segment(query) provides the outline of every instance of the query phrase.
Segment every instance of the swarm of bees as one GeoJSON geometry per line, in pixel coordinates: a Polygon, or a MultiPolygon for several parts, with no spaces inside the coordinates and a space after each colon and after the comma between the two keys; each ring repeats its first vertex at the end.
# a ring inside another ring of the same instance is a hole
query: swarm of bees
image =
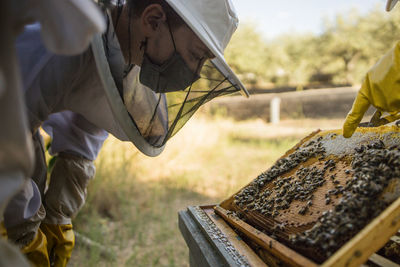
{"type": "MultiPolygon", "coordinates": [[[[333,184],[325,193],[324,205],[330,205],[335,198],[335,204],[332,208],[321,213],[316,221],[310,229],[289,236],[288,240],[293,246],[313,248],[322,256],[327,257],[331,255],[384,210],[390,203],[386,202],[381,196],[385,189],[393,179],[400,179],[400,147],[395,145],[390,146],[381,140],[373,140],[367,144],[357,146],[352,153],[351,160],[349,167],[341,171],[345,173],[348,178],[342,184],[336,177],[335,170],[338,166],[336,160],[328,155],[321,141],[323,137],[319,136],[298,147],[293,153],[279,160],[267,171],[258,176],[252,183],[235,195],[233,203],[243,212],[249,211],[254,212],[266,217],[275,218],[290,207],[291,203],[296,200],[303,204],[298,210],[298,214],[302,216],[311,215],[310,207],[314,205],[314,192],[328,182],[333,184]],[[323,162],[323,167],[319,168],[311,165],[302,166],[301,164],[315,157],[319,162],[323,162]],[[279,177],[296,168],[298,170],[287,177],[279,177]]],[[[287,224],[277,223],[272,231],[283,230],[287,224]]]]}
{"type": "Polygon", "coordinates": [[[275,217],[279,215],[280,211],[288,208],[293,200],[306,200],[308,201],[304,209],[306,210],[308,206],[312,205],[312,192],[325,183],[324,172],[315,168],[302,167],[295,175],[302,178],[293,182],[294,177],[289,177],[282,179],[275,179],[278,177],[296,167],[300,164],[305,162],[310,158],[318,156],[324,156],[325,150],[320,142],[322,139],[322,136],[315,141],[311,141],[288,156],[279,160],[267,171],[258,176],[252,183],[236,195],[234,203],[240,207],[245,207],[248,209],[257,211],[264,215],[275,217]],[[264,186],[271,181],[274,186],[272,190],[263,190],[264,186]],[[271,197],[273,191],[275,196],[271,197]]]}
{"type": "Polygon", "coordinates": [[[389,205],[380,197],[384,190],[392,179],[399,179],[400,171],[400,148],[396,146],[386,148],[384,143],[380,139],[366,146],[362,145],[355,149],[355,155],[352,162],[352,178],[346,182],[346,186],[342,187],[334,192],[336,194],[341,194],[338,204],[331,210],[324,212],[312,228],[302,233],[290,237],[291,242],[297,245],[305,245],[315,247],[319,249],[321,253],[328,257],[338,249],[350,238],[363,228],[369,222],[383,211],[389,205]]]}

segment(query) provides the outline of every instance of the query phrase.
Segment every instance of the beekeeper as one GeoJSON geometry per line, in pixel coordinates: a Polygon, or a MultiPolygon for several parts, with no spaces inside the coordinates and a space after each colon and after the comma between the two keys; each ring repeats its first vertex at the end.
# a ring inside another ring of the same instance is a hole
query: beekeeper
{"type": "Polygon", "coordinates": [[[24,85],[29,124],[36,147],[36,169],[29,184],[12,200],[5,212],[4,221],[9,239],[16,243],[33,263],[39,266],[49,266],[51,257],[55,266],[64,266],[70,257],[74,242],[71,219],[84,203],[87,182],[94,176],[93,160],[109,132],[122,141],[130,141],[143,153],[150,156],[156,156],[161,153],[166,143],[184,124],[200,106],[215,97],[240,91],[246,97],[249,93],[224,60],[223,52],[237,26],[238,20],[230,0],[132,0],[127,2],[117,1],[116,5],[104,10],[107,23],[107,33],[95,37],[87,51],[76,56],[56,56],[43,47],[39,24],[29,25],[17,41],[17,45],[24,85]],[[38,129],[46,121],[44,128],[53,138],[51,150],[59,156],[54,166],[48,190],[45,193],[46,175],[42,141],[38,129]]]}
{"type": "MultiPolygon", "coordinates": [[[[347,116],[343,128],[343,133],[344,137],[351,137],[361,121],[365,113],[372,104],[380,112],[387,112],[391,115],[387,117],[389,121],[399,118],[400,104],[400,41],[395,44],[395,46],[381,58],[367,73],[362,85],[354,102],[351,110],[347,116]]],[[[386,11],[391,11],[398,1],[399,0],[387,0],[386,11]]]]}
{"type": "MultiPolygon", "coordinates": [[[[0,123],[3,127],[0,137],[0,221],[3,221],[4,211],[10,200],[27,181],[31,175],[34,167],[34,154],[32,141],[28,129],[27,118],[20,80],[20,73],[16,59],[15,38],[22,30],[24,25],[34,20],[42,22],[42,30],[41,34],[46,48],[57,54],[70,55],[80,53],[87,49],[93,34],[105,31],[105,25],[103,17],[97,6],[90,0],[71,0],[67,1],[53,0],[43,0],[33,1],[25,0],[19,1],[5,0],[0,2],[0,33],[2,37],[0,48],[0,123]]],[[[29,266],[28,262],[16,248],[0,236],[0,266],[29,266]]]]}
{"type": "Polygon", "coordinates": [[[20,75],[16,57],[15,44],[15,38],[22,30],[24,25],[33,21],[39,21],[42,25],[41,35],[46,48],[54,53],[62,55],[71,55],[81,53],[87,49],[94,34],[105,31],[105,24],[104,19],[98,7],[90,0],[74,0],[66,1],[42,0],[34,1],[24,0],[17,3],[11,0],[1,1],[0,8],[1,13],[0,30],[2,37],[0,48],[0,124],[4,126],[0,138],[0,220],[2,220],[4,209],[8,200],[20,183],[24,182],[26,176],[31,174],[34,160],[32,143],[27,134],[27,126],[23,100],[20,85],[20,75]],[[73,31],[73,35],[69,34],[73,31]]]}

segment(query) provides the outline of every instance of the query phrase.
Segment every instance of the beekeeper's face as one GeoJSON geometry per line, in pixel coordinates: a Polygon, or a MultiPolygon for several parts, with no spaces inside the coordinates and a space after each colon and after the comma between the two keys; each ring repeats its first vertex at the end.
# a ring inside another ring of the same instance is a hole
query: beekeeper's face
{"type": "Polygon", "coordinates": [[[192,72],[199,72],[205,60],[214,57],[210,51],[190,28],[184,23],[179,23],[168,21],[166,13],[160,5],[156,4],[152,4],[145,8],[140,17],[136,17],[131,25],[131,40],[129,40],[127,25],[128,25],[128,12],[123,11],[121,21],[118,23],[126,26],[118,25],[117,33],[126,58],[128,56],[126,51],[130,49],[131,59],[135,65],[142,65],[144,53],[146,53],[155,64],[161,65],[170,59],[176,50],[182,57],[192,72]],[[130,48],[126,47],[129,42],[132,44],[130,48]]]}
{"type": "Polygon", "coordinates": [[[209,50],[191,29],[185,24],[177,26],[173,26],[168,23],[169,22],[160,20],[158,23],[158,27],[148,27],[148,37],[146,53],[156,62],[153,63],[161,64],[168,60],[174,52],[176,46],[176,51],[180,54],[190,69],[194,72],[199,72],[205,60],[213,57],[212,53],[209,50]]]}

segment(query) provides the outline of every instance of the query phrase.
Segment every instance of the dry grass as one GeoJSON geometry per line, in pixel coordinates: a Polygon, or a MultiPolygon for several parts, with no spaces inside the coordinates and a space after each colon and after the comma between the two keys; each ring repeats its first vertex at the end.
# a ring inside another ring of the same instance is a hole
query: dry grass
{"type": "Polygon", "coordinates": [[[96,163],[97,167],[96,177],[88,189],[89,193],[87,203],[75,221],[76,230],[84,235],[113,249],[117,256],[115,260],[108,260],[101,257],[99,251],[76,247],[71,262],[71,266],[188,266],[188,250],[178,228],[178,219],[177,212],[191,205],[199,205],[217,203],[228,197],[264,171],[280,156],[302,137],[319,127],[327,129],[340,127],[341,121],[318,120],[286,121],[274,126],[267,124],[260,120],[237,122],[227,119],[215,118],[211,119],[199,116],[190,121],[167,145],[166,149],[159,157],[149,158],[141,154],[129,143],[123,143],[113,138],[108,139],[96,163]]]}

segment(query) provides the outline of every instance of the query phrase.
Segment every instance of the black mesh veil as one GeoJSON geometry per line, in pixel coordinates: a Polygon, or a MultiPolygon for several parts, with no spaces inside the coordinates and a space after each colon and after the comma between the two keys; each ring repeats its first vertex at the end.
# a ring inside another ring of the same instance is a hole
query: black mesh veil
{"type": "Polygon", "coordinates": [[[169,93],[167,100],[169,101],[168,110],[170,118],[168,135],[165,141],[178,132],[191,117],[201,106],[216,97],[233,93],[240,91],[231,84],[228,80],[215,66],[210,60],[207,60],[200,73],[200,78],[184,91],[169,93]]]}
{"type": "Polygon", "coordinates": [[[207,60],[202,68],[200,72],[200,78],[189,86],[185,90],[165,93],[156,93],[149,88],[141,84],[138,77],[141,68],[135,66],[127,76],[127,80],[124,84],[124,100],[132,119],[143,137],[153,146],[162,146],[173,136],[177,133],[201,106],[216,97],[230,94],[240,91],[228,81],[228,80],[215,66],[211,60],[207,60]],[[132,88],[128,89],[131,84],[132,88]]]}

